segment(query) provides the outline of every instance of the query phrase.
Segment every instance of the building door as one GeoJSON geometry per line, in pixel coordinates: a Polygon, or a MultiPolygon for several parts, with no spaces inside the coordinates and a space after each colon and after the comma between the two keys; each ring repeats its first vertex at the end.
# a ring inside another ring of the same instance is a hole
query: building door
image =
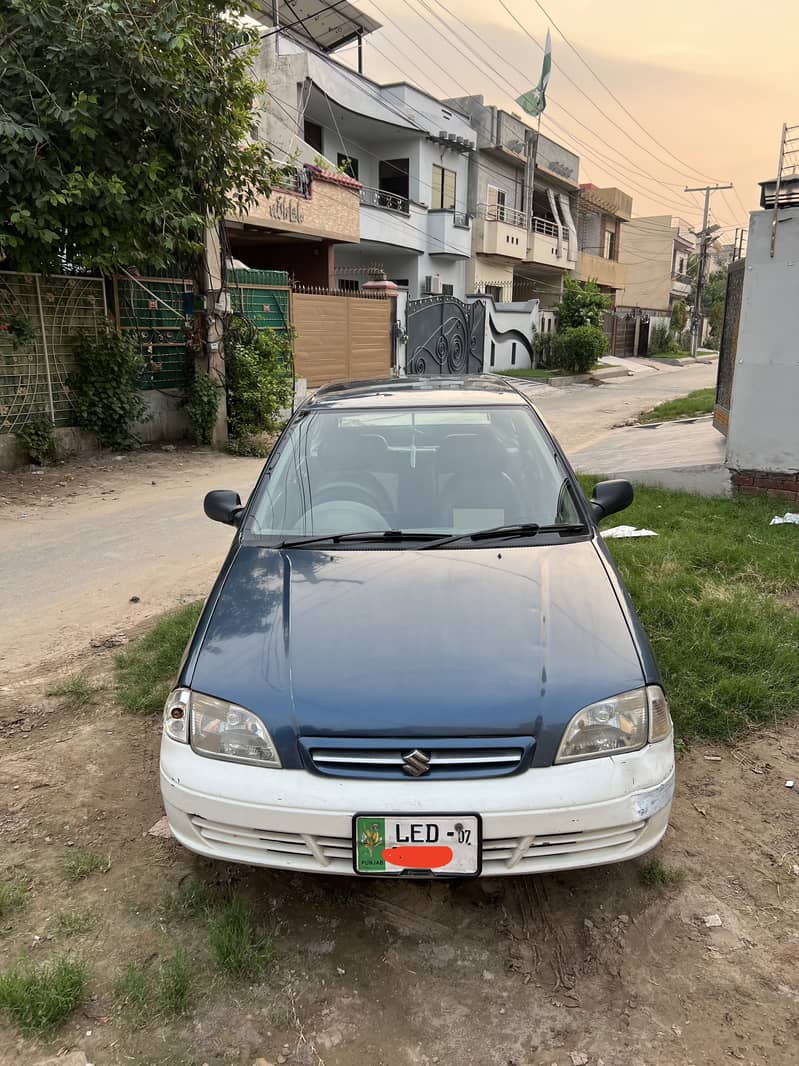
{"type": "Polygon", "coordinates": [[[409,301],[407,307],[407,338],[406,373],[412,375],[480,374],[483,370],[485,334],[485,308],[481,300],[469,305],[450,296],[441,296],[409,301]]]}

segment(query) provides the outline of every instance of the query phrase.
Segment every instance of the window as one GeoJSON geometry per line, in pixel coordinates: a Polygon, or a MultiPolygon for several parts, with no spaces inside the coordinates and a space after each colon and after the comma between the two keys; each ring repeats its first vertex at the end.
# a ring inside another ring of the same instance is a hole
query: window
{"type": "Polygon", "coordinates": [[[454,286],[451,284],[442,284],[442,295],[451,297],[454,296],[454,286]]]}
{"type": "Polygon", "coordinates": [[[512,342],[511,359],[511,365],[514,366],[516,365],[516,360],[517,342],[512,342]]]}
{"type": "Polygon", "coordinates": [[[409,196],[409,158],[379,161],[378,171],[379,189],[383,191],[408,200],[409,196]]]}
{"type": "Polygon", "coordinates": [[[409,284],[409,278],[393,278],[389,279],[400,288],[408,288],[409,284]]]}
{"type": "Polygon", "coordinates": [[[603,257],[608,260],[616,260],[616,235],[615,230],[606,230],[604,233],[604,240],[603,257]]]}
{"type": "Polygon", "coordinates": [[[505,221],[506,217],[506,191],[488,183],[487,190],[487,208],[486,219],[496,221],[505,221]]]}
{"type": "Polygon", "coordinates": [[[355,180],[359,180],[359,164],[357,159],[348,156],[342,153],[338,153],[337,158],[337,164],[340,170],[355,180]]]}
{"type": "Polygon", "coordinates": [[[490,360],[490,365],[492,368],[495,364],[495,342],[491,341],[490,360]]]}
{"type": "Polygon", "coordinates": [[[304,123],[304,130],[303,139],[308,145],[320,153],[323,153],[323,131],[321,126],[311,121],[306,119],[304,123]]]}
{"type": "Polygon", "coordinates": [[[456,197],[456,176],[455,172],[434,164],[432,178],[431,209],[454,210],[456,197]]]}
{"type": "Polygon", "coordinates": [[[490,285],[486,284],[484,288],[485,295],[492,297],[496,303],[502,302],[502,287],[498,285],[490,285]]]}
{"type": "Polygon", "coordinates": [[[338,283],[338,287],[340,291],[359,291],[359,281],[355,279],[347,279],[341,278],[338,283]]]}

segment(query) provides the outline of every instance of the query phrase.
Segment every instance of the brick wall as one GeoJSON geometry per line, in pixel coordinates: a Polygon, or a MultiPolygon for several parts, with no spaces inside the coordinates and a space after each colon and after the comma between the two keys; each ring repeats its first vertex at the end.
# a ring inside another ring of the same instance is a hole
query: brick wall
{"type": "Polygon", "coordinates": [[[791,473],[769,472],[746,470],[732,471],[732,483],[734,493],[742,495],[762,495],[774,498],[787,500],[799,504],[799,473],[791,473]]]}

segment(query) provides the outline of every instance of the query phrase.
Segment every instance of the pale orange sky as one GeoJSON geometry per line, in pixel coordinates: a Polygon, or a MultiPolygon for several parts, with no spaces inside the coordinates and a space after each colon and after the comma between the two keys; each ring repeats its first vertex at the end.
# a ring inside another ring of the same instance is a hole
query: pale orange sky
{"type": "MultiPolygon", "coordinates": [[[[542,131],[580,155],[580,181],[620,186],[634,198],[634,214],[671,213],[697,223],[701,220],[700,197],[684,195],[682,187],[708,184],[708,178],[734,183],[746,211],[758,208],[758,181],[774,176],[782,122],[799,123],[799,74],[796,67],[799,18],[794,0],[724,0],[648,0],[540,0],[569,39],[638,121],[688,166],[682,166],[643,133],[601,87],[552,26],[553,67],[542,131]],[[619,130],[593,107],[588,98],[598,104],[626,133],[619,130]],[[588,96],[568,82],[564,70],[588,96]]],[[[512,98],[538,81],[542,52],[522,33],[496,0],[354,0],[385,27],[364,40],[365,74],[379,81],[409,80],[435,95],[464,95],[463,87],[508,110],[519,111],[512,98]],[[504,63],[446,12],[446,7],[505,58],[504,63]],[[463,43],[473,46],[495,71],[484,70],[463,43]],[[423,3],[446,21],[449,32],[424,9],[423,3]],[[530,72],[526,85],[516,68],[530,72]],[[410,38],[431,54],[426,57],[410,38]]],[[[726,228],[747,224],[747,215],[733,191],[712,196],[713,219],[726,228]]],[[[504,0],[509,8],[542,45],[549,22],[533,0],[504,0]]],[[[339,58],[354,65],[354,51],[345,49],[339,58]]],[[[734,228],[721,237],[732,241],[734,228]]]]}

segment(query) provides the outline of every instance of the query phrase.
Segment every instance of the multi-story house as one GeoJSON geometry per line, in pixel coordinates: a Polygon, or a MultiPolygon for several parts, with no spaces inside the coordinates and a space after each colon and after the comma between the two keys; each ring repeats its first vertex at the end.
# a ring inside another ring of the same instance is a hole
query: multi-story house
{"type": "Polygon", "coordinates": [[[612,304],[616,303],[617,294],[625,289],[627,268],[621,261],[621,249],[623,241],[623,228],[630,220],[632,212],[632,198],[616,187],[599,188],[592,184],[582,184],[580,188],[577,222],[579,255],[573,277],[581,281],[594,280],[602,291],[611,296],[612,304]]]}
{"type": "Polygon", "coordinates": [[[468,211],[475,216],[473,227],[472,259],[467,268],[469,288],[505,301],[539,299],[541,309],[553,308],[560,298],[564,278],[577,267],[578,249],[575,220],[578,197],[579,157],[537,132],[515,115],[484,103],[482,95],[450,99],[449,104],[469,115],[476,132],[478,149],[470,177],[468,211]]]}
{"type": "Polygon", "coordinates": [[[406,83],[380,85],[358,74],[289,30],[264,36],[256,69],[267,85],[266,110],[260,120],[259,135],[273,146],[276,155],[317,164],[325,171],[337,171],[360,186],[360,243],[332,243],[333,273],[338,287],[357,290],[378,270],[408,290],[412,299],[429,294],[451,294],[463,299],[466,289],[466,264],[471,252],[471,219],[467,210],[469,161],[476,142],[468,117],[406,83]]]}
{"type": "Polygon", "coordinates": [[[618,301],[627,306],[668,313],[675,302],[688,299],[691,291],[691,283],[688,273],[688,259],[696,250],[696,238],[688,223],[681,219],[668,215],[632,218],[624,227],[624,238],[621,250],[621,261],[627,270],[623,298],[618,301]]]}

